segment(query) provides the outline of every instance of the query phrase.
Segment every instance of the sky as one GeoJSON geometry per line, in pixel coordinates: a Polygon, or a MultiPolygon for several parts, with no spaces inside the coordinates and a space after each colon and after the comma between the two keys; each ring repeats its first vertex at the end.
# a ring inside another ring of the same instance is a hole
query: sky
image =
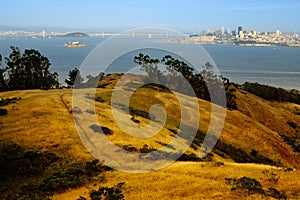
{"type": "Polygon", "coordinates": [[[132,28],[153,27],[160,27],[169,28],[184,32],[194,32],[199,33],[203,30],[215,30],[219,29],[223,26],[232,30],[236,29],[240,26],[247,30],[251,30],[266,31],[279,29],[283,32],[292,32],[296,31],[300,32],[300,0],[254,0],[250,1],[234,0],[128,0],[34,0],[3,0],[0,4],[0,25],[24,27],[40,27],[44,29],[62,28],[75,30],[98,31],[125,31],[132,28]]]}

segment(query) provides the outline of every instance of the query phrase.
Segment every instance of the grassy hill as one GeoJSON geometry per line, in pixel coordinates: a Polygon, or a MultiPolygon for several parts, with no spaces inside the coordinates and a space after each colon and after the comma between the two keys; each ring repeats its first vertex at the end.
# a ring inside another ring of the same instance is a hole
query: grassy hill
{"type": "MultiPolygon", "coordinates": [[[[103,186],[112,186],[120,182],[126,182],[122,189],[126,199],[235,199],[243,198],[248,199],[259,199],[270,198],[271,192],[276,193],[270,187],[275,188],[281,193],[285,192],[290,199],[297,199],[300,194],[299,172],[300,164],[299,152],[295,152],[295,146],[291,145],[291,140],[300,134],[300,117],[297,113],[300,109],[299,105],[288,103],[269,102],[242,90],[237,90],[236,95],[239,110],[227,110],[225,124],[219,141],[209,158],[200,162],[188,162],[178,161],[166,168],[149,173],[134,174],[116,171],[108,171],[104,166],[94,163],[94,159],[82,143],[76,130],[71,110],[75,111],[72,105],[72,89],[43,91],[39,90],[15,91],[0,93],[0,97],[2,102],[8,99],[15,99],[0,107],[7,110],[8,114],[0,116],[0,130],[1,148],[0,163],[2,172],[13,171],[7,176],[3,176],[2,184],[0,188],[0,198],[17,198],[13,194],[30,196],[30,187],[46,194],[54,199],[76,199],[80,196],[88,197],[91,189],[103,186]],[[267,194],[263,195],[248,189],[240,189],[239,185],[230,184],[224,178],[234,178],[238,179],[244,176],[254,178],[261,183],[262,188],[267,194]],[[19,165],[25,165],[29,169],[18,169],[19,165]],[[280,177],[276,182],[274,177],[280,177]],[[33,160],[31,154],[35,155],[33,160]]],[[[157,91],[150,87],[140,88],[130,99],[131,115],[125,114],[120,108],[119,113],[125,119],[134,120],[137,125],[143,127],[150,123],[149,115],[145,114],[153,103],[159,103],[164,106],[168,114],[167,120],[163,128],[155,136],[142,139],[129,136],[120,129],[114,122],[110,102],[112,89],[120,76],[115,74],[106,77],[98,84],[102,87],[97,89],[95,101],[95,109],[97,118],[101,126],[105,126],[112,133],[106,136],[116,145],[139,152],[147,145],[147,150],[162,148],[174,138],[180,119],[180,113],[178,109],[178,102],[173,93],[165,91],[157,91]]],[[[190,155],[198,155],[203,137],[207,131],[211,117],[211,104],[203,100],[198,100],[200,113],[199,130],[196,138],[185,154],[191,159],[190,155]]],[[[94,100],[89,90],[83,90],[86,95],[86,102],[94,100]]],[[[190,110],[188,117],[192,118],[196,113],[190,110]]],[[[85,114],[92,111],[87,109],[80,111],[85,114]]],[[[192,97],[184,97],[187,103],[192,97]]],[[[122,105],[122,96],[117,101],[122,105]]],[[[160,122],[153,122],[158,126],[160,122]]]]}

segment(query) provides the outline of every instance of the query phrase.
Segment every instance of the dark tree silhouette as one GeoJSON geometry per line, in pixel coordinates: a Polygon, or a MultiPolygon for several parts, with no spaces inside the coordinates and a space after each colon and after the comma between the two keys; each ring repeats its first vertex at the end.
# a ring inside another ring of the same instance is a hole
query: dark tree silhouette
{"type": "Polygon", "coordinates": [[[12,46],[11,49],[12,51],[8,58],[7,56],[5,59],[7,67],[8,78],[9,82],[8,84],[9,88],[9,90],[26,89],[25,86],[24,67],[23,69],[22,62],[22,57],[19,48],[15,47],[12,46]]]}
{"type": "Polygon", "coordinates": [[[42,89],[59,88],[58,78],[58,74],[56,72],[52,73],[48,70],[51,64],[47,57],[43,56],[39,51],[32,49],[26,49],[22,55],[18,47],[11,47],[12,52],[9,56],[5,58],[7,69],[6,67],[8,77],[7,82],[8,90],[12,90],[35,89],[42,89]]]}
{"type": "Polygon", "coordinates": [[[189,91],[184,87],[185,83],[183,79],[187,80],[192,87],[197,97],[209,101],[211,101],[210,95],[214,95],[216,103],[218,102],[222,104],[222,95],[220,95],[225,89],[227,100],[227,107],[231,109],[237,109],[236,98],[234,94],[235,90],[233,84],[229,82],[229,79],[219,76],[214,72],[212,63],[207,62],[203,67],[203,71],[197,74],[194,73],[194,68],[190,67],[188,64],[183,61],[174,58],[170,55],[164,56],[160,61],[165,65],[168,72],[169,73],[165,74],[158,70],[157,65],[161,62],[157,59],[153,59],[146,55],[140,53],[139,55],[134,57],[134,62],[140,64],[143,70],[147,72],[148,76],[154,78],[152,79],[156,81],[161,80],[165,80],[166,86],[171,89],[173,85],[176,91],[185,94],[190,95],[185,92],[189,91]],[[209,91],[208,86],[213,87],[213,91],[209,91]],[[210,94],[209,92],[214,92],[214,94],[210,94]]]}
{"type": "Polygon", "coordinates": [[[150,58],[150,56],[140,53],[139,55],[134,57],[134,62],[140,65],[141,65],[141,69],[145,71],[148,75],[148,81],[152,82],[151,86],[152,85],[156,86],[157,91],[159,91],[160,85],[163,85],[165,79],[164,78],[163,72],[162,72],[158,69],[159,59],[154,59],[150,58]]]}
{"type": "Polygon", "coordinates": [[[2,57],[0,53],[0,92],[8,90],[7,89],[7,81],[5,77],[5,75],[6,69],[4,68],[2,68],[2,57]]]}
{"type": "Polygon", "coordinates": [[[289,102],[293,103],[300,104],[300,95],[298,91],[296,90],[287,91],[287,90],[281,88],[277,88],[272,86],[259,84],[260,83],[255,83],[245,82],[242,86],[243,89],[255,95],[265,99],[268,100],[272,101],[289,102]]]}
{"type": "Polygon", "coordinates": [[[67,79],[65,79],[65,83],[67,83],[68,87],[75,87],[79,85],[80,83],[84,81],[83,77],[80,74],[80,70],[77,68],[74,69],[69,71],[69,78],[67,79]],[[77,80],[76,82],[76,78],[77,76],[77,80]]]}
{"type": "Polygon", "coordinates": [[[179,59],[175,59],[170,55],[165,55],[161,61],[166,65],[169,72],[174,75],[174,71],[175,72],[181,73],[183,77],[185,77],[188,81],[192,79],[194,69],[190,67],[183,61],[177,60],[179,59]]]}

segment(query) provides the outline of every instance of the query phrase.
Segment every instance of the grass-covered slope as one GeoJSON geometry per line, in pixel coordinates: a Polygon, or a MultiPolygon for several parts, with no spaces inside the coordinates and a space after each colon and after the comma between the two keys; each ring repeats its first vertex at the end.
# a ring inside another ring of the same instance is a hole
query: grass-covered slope
{"type": "MultiPolygon", "coordinates": [[[[299,106],[295,104],[271,102],[262,99],[239,89],[236,93],[239,111],[227,111],[224,127],[219,142],[210,156],[211,163],[201,162],[177,162],[171,166],[155,172],[135,175],[115,171],[106,173],[106,182],[97,182],[98,186],[104,184],[112,186],[121,181],[125,181],[124,193],[127,199],[171,199],[232,198],[237,198],[244,194],[229,191],[232,186],[226,184],[225,178],[248,176],[260,180],[266,192],[270,185],[275,187],[281,191],[285,190],[289,197],[296,197],[299,193],[300,184],[295,180],[300,177],[299,171],[284,171],[285,168],[300,168],[299,155],[289,139],[299,135],[300,117],[297,113],[299,106]],[[281,176],[279,183],[270,184],[263,171],[270,168],[270,166],[253,164],[235,164],[244,162],[276,165],[284,168],[274,169],[275,173],[281,176]]],[[[32,166],[27,152],[33,152],[41,160],[50,157],[49,161],[42,165],[37,165],[38,173],[30,178],[23,176],[14,177],[14,173],[10,174],[13,179],[5,178],[14,186],[9,189],[7,184],[1,183],[1,195],[11,194],[34,181],[43,184],[47,177],[52,177],[56,173],[62,174],[55,169],[62,169],[64,175],[71,168],[84,168],[86,162],[90,162],[94,159],[82,143],[78,136],[71,110],[76,111],[72,106],[72,90],[42,90],[15,91],[0,93],[0,100],[5,103],[0,108],[8,110],[6,114],[0,116],[0,136],[1,144],[12,143],[20,146],[25,149],[18,155],[9,156],[5,151],[1,152],[1,167],[6,166],[5,170],[9,170],[9,166],[3,163],[15,159],[22,164],[22,159],[26,162],[26,166],[32,166]],[[15,98],[17,100],[9,101],[4,100],[15,98]],[[14,180],[18,180],[14,185],[14,180]]],[[[145,150],[149,151],[161,148],[170,142],[175,136],[180,119],[180,113],[178,109],[178,102],[173,93],[166,91],[158,91],[150,87],[140,88],[132,97],[130,103],[130,114],[126,114],[122,109],[122,98],[118,98],[120,116],[133,121],[138,126],[144,126],[150,123],[147,111],[153,103],[161,103],[169,114],[166,123],[159,133],[152,137],[143,139],[133,137],[126,134],[115,124],[111,109],[111,97],[112,89],[120,75],[111,75],[102,80],[101,87],[97,89],[95,101],[95,113],[101,126],[106,128],[108,138],[115,144],[128,150],[140,152],[145,150]]],[[[200,111],[199,131],[195,141],[187,151],[186,155],[199,155],[201,142],[208,128],[211,117],[211,103],[199,99],[200,111]]],[[[87,197],[89,189],[79,188],[56,198],[63,199],[75,199],[82,195],[87,197]]],[[[80,184],[73,187],[71,182],[70,188],[76,188],[85,185],[90,188],[95,186],[89,184],[88,172],[83,170],[80,184]]],[[[93,97],[87,89],[86,94],[86,101],[94,101],[93,97]]],[[[85,109],[83,113],[93,114],[93,110],[85,109]]],[[[189,118],[198,113],[190,110],[189,118]]],[[[187,105],[191,97],[184,97],[187,105]]],[[[97,133],[97,127],[90,125],[97,133]]],[[[63,192],[67,190],[55,191],[53,192],[63,192]]],[[[157,120],[156,125],[160,124],[157,120]]]]}

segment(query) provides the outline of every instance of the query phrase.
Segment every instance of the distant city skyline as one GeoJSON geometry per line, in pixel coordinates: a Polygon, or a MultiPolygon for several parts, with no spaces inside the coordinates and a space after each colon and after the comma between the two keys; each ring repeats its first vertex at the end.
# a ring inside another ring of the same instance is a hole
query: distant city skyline
{"type": "Polygon", "coordinates": [[[90,32],[95,31],[123,31],[134,28],[145,27],[164,27],[184,32],[194,32],[199,33],[204,30],[217,30],[223,27],[236,31],[239,25],[248,30],[267,31],[271,30],[273,31],[280,30],[283,32],[290,33],[295,31],[300,32],[299,14],[300,6],[300,2],[297,0],[278,1],[272,0],[259,1],[255,0],[246,2],[234,0],[223,1],[221,0],[209,1],[189,0],[185,1],[167,0],[161,1],[157,0],[145,1],[130,0],[126,1],[117,0],[113,1],[106,1],[90,0],[86,1],[74,0],[49,1],[49,0],[12,0],[1,2],[0,25],[32,28],[44,30],[50,30],[57,29],[73,31],[77,30],[90,32]]]}

